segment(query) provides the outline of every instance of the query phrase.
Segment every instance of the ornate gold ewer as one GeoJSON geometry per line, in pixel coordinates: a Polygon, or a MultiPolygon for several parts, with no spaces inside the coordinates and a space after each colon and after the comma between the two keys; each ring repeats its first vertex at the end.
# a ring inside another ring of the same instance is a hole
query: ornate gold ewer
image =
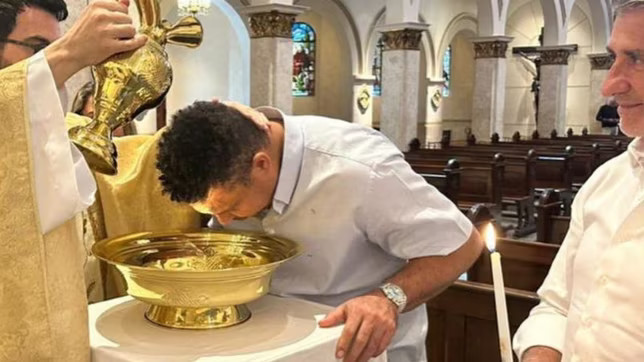
{"type": "Polygon", "coordinates": [[[162,101],[172,82],[172,69],[164,48],[166,42],[194,48],[201,44],[203,31],[200,22],[193,16],[182,17],[174,26],[159,18],[159,0],[134,0],[140,15],[140,27],[139,32],[147,36],[148,40],[144,46],[134,51],[115,55],[91,69],[96,83],[94,98],[95,115],[93,120],[86,126],[75,127],[69,130],[69,136],[83,154],[89,165],[95,171],[111,175],[117,172],[115,147],[111,140],[111,131],[129,122],[142,111],[155,107],[162,101]]]}

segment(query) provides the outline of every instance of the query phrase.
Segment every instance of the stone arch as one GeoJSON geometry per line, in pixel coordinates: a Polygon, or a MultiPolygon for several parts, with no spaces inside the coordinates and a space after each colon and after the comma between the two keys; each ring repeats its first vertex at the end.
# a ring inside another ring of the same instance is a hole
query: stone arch
{"type": "Polygon", "coordinates": [[[460,33],[467,34],[467,36],[473,37],[477,35],[478,22],[474,15],[467,13],[460,13],[451,20],[446,29],[440,41],[438,50],[435,55],[434,61],[435,67],[434,74],[440,77],[443,69],[442,60],[443,55],[455,36],[460,33]]]}
{"type": "Polygon", "coordinates": [[[507,15],[508,5],[510,0],[478,0],[477,4],[478,18],[478,35],[482,36],[505,35],[505,24],[507,15]]]}
{"type": "MultiPolygon", "coordinates": [[[[443,79],[443,55],[452,42],[455,47],[452,54],[453,76],[452,89],[449,97],[443,99],[434,123],[440,118],[440,127],[444,130],[448,129],[452,131],[452,140],[465,140],[465,128],[472,128],[472,117],[471,108],[474,85],[474,54],[473,47],[467,39],[477,36],[478,23],[474,15],[467,13],[460,13],[449,22],[439,44],[435,60],[436,68],[436,79],[443,79]]],[[[434,134],[432,138],[436,140],[438,135],[434,134]]],[[[440,86],[437,91],[442,91],[440,86]]]]}
{"type": "Polygon", "coordinates": [[[561,45],[566,43],[566,29],[567,17],[565,0],[542,0],[540,1],[543,14],[544,24],[544,45],[546,46],[561,45]]]}
{"type": "MultiPolygon", "coordinates": [[[[604,52],[609,39],[612,25],[612,12],[609,0],[600,0],[598,1],[588,2],[588,13],[587,15],[591,22],[593,31],[592,49],[593,52],[604,52]]],[[[580,1],[572,0],[570,2],[570,9],[580,1]]]]}
{"type": "MultiPolygon", "coordinates": [[[[369,27],[367,39],[365,46],[364,63],[362,70],[363,74],[370,74],[371,68],[373,64],[373,53],[379,37],[379,32],[376,28],[384,24],[386,13],[386,7],[382,7],[377,13],[369,27]]],[[[421,51],[424,55],[427,76],[434,76],[435,66],[435,47],[430,32],[424,32],[421,41],[421,51]]],[[[425,19],[421,16],[420,21],[425,23],[425,19]]]]}

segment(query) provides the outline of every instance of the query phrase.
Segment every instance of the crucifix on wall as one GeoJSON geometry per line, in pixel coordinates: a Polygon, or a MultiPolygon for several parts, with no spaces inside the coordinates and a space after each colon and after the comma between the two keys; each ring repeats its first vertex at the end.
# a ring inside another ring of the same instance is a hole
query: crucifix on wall
{"type": "MultiPolygon", "coordinates": [[[[523,46],[521,47],[513,47],[511,52],[515,55],[518,55],[532,64],[532,67],[526,66],[526,64],[522,63],[533,76],[533,80],[530,88],[534,98],[535,118],[535,123],[538,124],[538,117],[541,74],[541,64],[542,60],[537,46],[523,46]]],[[[543,47],[543,40],[544,28],[542,27],[538,38],[540,47],[543,47]]]]}

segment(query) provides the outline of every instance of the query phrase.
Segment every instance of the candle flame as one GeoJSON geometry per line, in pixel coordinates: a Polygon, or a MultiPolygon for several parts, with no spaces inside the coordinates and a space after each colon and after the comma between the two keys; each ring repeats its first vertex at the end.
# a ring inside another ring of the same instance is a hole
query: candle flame
{"type": "Polygon", "coordinates": [[[485,241],[486,245],[490,252],[496,251],[495,250],[496,244],[496,234],[493,226],[490,222],[486,228],[485,233],[485,241]]]}

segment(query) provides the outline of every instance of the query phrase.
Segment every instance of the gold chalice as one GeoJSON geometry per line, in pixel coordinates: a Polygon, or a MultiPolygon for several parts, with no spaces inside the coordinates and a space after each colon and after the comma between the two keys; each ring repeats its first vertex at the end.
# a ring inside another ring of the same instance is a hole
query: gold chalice
{"type": "Polygon", "coordinates": [[[75,143],[92,169],[101,173],[113,175],[117,171],[115,147],[111,140],[111,131],[129,122],[142,111],[155,107],[162,102],[172,83],[172,68],[164,48],[166,42],[193,48],[199,46],[202,40],[203,29],[199,21],[194,16],[186,16],[173,25],[160,18],[158,0],[134,0],[140,15],[141,26],[138,32],[146,35],[148,40],[144,46],[134,51],[116,55],[91,69],[96,83],[94,95],[95,117],[87,126],[78,126],[69,130],[70,139],[75,143]]]}
{"type": "Polygon", "coordinates": [[[250,318],[250,312],[244,304],[263,296],[269,291],[271,273],[281,264],[299,254],[301,249],[298,243],[284,239],[259,233],[228,231],[204,231],[190,232],[160,232],[138,233],[103,240],[93,245],[92,252],[99,258],[115,266],[125,278],[129,295],[150,305],[145,314],[146,319],[163,326],[184,329],[206,329],[226,327],[241,323],[250,318]]]}

